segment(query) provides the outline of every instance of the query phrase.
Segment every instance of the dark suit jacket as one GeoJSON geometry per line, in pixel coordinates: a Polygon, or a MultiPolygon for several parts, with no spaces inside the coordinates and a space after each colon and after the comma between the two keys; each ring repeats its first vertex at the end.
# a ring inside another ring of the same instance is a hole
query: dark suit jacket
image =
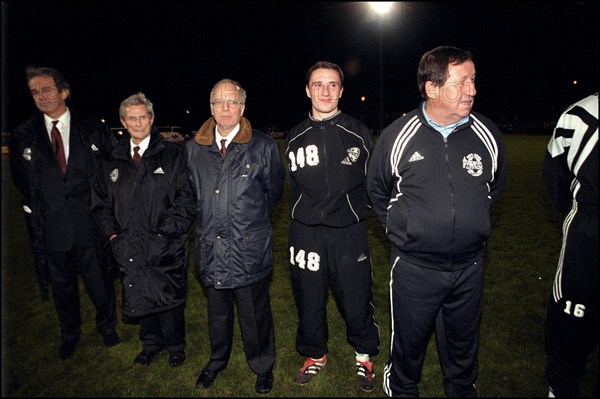
{"type": "Polygon", "coordinates": [[[24,196],[24,202],[32,210],[35,221],[33,225],[36,235],[35,245],[44,245],[46,250],[59,251],[68,251],[76,244],[83,247],[88,247],[98,243],[99,237],[97,226],[91,211],[91,187],[99,170],[101,160],[112,151],[116,140],[106,125],[70,110],[71,114],[70,139],[70,149],[66,174],[62,174],[53,152],[42,113],[38,113],[13,131],[9,145],[12,178],[16,186],[24,196]]]}

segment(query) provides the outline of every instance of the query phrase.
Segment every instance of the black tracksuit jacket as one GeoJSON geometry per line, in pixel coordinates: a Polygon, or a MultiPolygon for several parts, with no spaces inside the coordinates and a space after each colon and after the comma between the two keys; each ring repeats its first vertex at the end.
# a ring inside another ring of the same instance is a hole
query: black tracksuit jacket
{"type": "Polygon", "coordinates": [[[442,270],[455,270],[465,267],[482,258],[485,244],[491,233],[490,207],[498,198],[506,180],[507,168],[504,144],[499,130],[493,122],[476,112],[472,112],[468,122],[460,126],[446,138],[428,124],[423,115],[420,107],[398,119],[385,129],[376,143],[367,178],[368,191],[373,205],[392,243],[408,260],[417,265],[442,270]]]}
{"type": "Polygon", "coordinates": [[[366,219],[367,212],[370,208],[365,180],[368,164],[374,145],[372,135],[365,125],[353,117],[340,111],[330,118],[320,121],[308,118],[291,129],[288,134],[285,151],[289,184],[291,191],[291,218],[306,225],[313,226],[345,227],[366,219]]]}

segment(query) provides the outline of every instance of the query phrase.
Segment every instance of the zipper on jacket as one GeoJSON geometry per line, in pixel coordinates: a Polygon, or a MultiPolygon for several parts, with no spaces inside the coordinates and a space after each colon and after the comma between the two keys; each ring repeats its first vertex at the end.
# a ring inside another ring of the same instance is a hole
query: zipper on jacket
{"type": "MultiPolygon", "coordinates": [[[[325,164],[325,182],[327,191],[326,198],[328,200],[330,196],[330,192],[328,178],[328,164],[327,159],[326,136],[326,130],[323,122],[321,120],[321,124],[319,128],[320,129],[322,133],[323,153],[323,160],[325,164]]],[[[321,222],[323,222],[324,218],[325,211],[324,208],[321,208],[321,222]]]]}
{"type": "Polygon", "coordinates": [[[452,225],[451,238],[450,249],[448,258],[448,262],[452,264],[453,256],[453,252],[455,236],[455,201],[453,192],[452,179],[449,161],[448,152],[448,137],[443,137],[445,152],[445,156],[447,171],[447,175],[449,183],[450,190],[450,194],[452,209],[452,225]]]}

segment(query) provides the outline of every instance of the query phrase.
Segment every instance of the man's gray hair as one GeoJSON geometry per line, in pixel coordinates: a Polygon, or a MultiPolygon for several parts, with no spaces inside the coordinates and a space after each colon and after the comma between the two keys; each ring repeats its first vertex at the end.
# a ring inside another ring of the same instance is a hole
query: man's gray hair
{"type": "Polygon", "coordinates": [[[154,118],[153,103],[141,92],[132,95],[122,101],[119,110],[119,115],[124,120],[126,112],[126,108],[131,106],[138,105],[146,105],[150,118],[154,118]]]}

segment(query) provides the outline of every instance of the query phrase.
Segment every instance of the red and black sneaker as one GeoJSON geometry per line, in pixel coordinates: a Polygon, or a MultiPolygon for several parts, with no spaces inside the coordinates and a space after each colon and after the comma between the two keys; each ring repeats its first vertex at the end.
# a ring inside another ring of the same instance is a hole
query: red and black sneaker
{"type": "Polygon", "coordinates": [[[298,384],[303,385],[311,381],[314,376],[324,367],[327,361],[326,354],[320,359],[307,358],[304,363],[300,371],[296,374],[295,381],[298,384]]]}
{"type": "Polygon", "coordinates": [[[373,363],[369,361],[364,362],[357,360],[356,361],[355,365],[358,377],[358,381],[361,389],[368,392],[373,390],[375,385],[374,384],[374,380],[375,374],[373,370],[373,363]]]}

